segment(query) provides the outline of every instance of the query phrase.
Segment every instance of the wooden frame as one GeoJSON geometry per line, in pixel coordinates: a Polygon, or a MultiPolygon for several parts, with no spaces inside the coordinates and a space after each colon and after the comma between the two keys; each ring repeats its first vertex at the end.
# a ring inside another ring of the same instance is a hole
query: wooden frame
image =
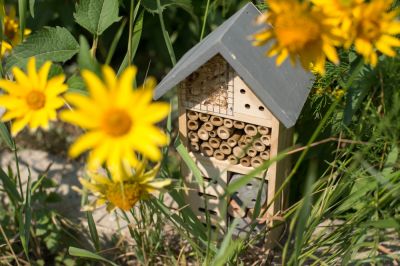
{"type": "MultiPolygon", "coordinates": [[[[179,133],[182,143],[187,147],[189,152],[205,179],[205,187],[201,187],[194,179],[186,165],[182,163],[182,172],[184,179],[186,201],[201,221],[206,222],[205,210],[209,212],[210,220],[213,226],[217,227],[219,232],[224,232],[229,224],[228,213],[230,198],[224,197],[226,187],[229,183],[231,175],[236,174],[246,175],[252,171],[255,167],[246,167],[240,164],[232,165],[228,160],[219,160],[213,157],[208,157],[199,152],[191,150],[191,141],[188,136],[190,132],[199,132],[199,124],[204,126],[205,122],[198,123],[188,118],[188,111],[193,116],[204,114],[217,116],[222,119],[243,122],[248,125],[262,126],[270,130],[270,141],[269,152],[271,159],[291,145],[292,132],[284,127],[280,122],[257,97],[235,71],[227,64],[226,71],[230,72],[226,76],[227,87],[231,86],[233,90],[232,114],[218,113],[208,110],[201,110],[198,104],[192,104],[193,108],[188,108],[184,102],[183,95],[187,98],[187,79],[185,85],[179,87],[179,133]],[[188,122],[193,122],[195,131],[188,129],[188,122]]],[[[257,178],[266,182],[266,200],[263,206],[269,205],[275,194],[283,182],[289,168],[290,159],[285,159],[277,163],[273,163],[266,172],[260,173],[257,178]]],[[[287,193],[283,193],[282,197],[278,197],[270,206],[267,211],[269,217],[280,214],[287,203],[287,193]]],[[[267,240],[267,244],[272,246],[280,234],[280,228],[271,231],[267,240]]],[[[203,86],[209,86],[208,81],[202,82],[194,80],[192,75],[191,80],[203,86]]],[[[267,226],[274,227],[276,222],[268,219],[267,226]]],[[[201,69],[212,70],[212,66],[207,66],[207,62],[201,69]]],[[[201,73],[197,73],[193,76],[206,77],[201,73]]],[[[203,102],[207,100],[207,95],[203,95],[203,102]]]]}

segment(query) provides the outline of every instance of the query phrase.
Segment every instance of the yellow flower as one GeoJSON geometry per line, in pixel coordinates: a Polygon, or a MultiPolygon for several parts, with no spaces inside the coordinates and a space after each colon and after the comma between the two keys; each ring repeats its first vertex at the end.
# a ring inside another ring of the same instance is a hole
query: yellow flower
{"type": "Polygon", "coordinates": [[[281,65],[286,59],[289,56],[293,65],[299,58],[303,68],[310,69],[311,64],[319,73],[323,74],[325,70],[326,57],[337,65],[339,60],[335,46],[341,43],[339,41],[338,33],[333,26],[332,22],[317,9],[313,9],[311,5],[308,1],[299,2],[298,0],[288,0],[284,1],[272,0],[267,2],[269,3],[270,11],[261,15],[258,19],[258,23],[264,23],[268,25],[265,29],[255,34],[253,44],[257,46],[263,45],[274,38],[275,42],[267,53],[268,57],[277,55],[276,64],[281,65]]]}
{"type": "MultiPolygon", "coordinates": [[[[21,41],[21,36],[20,32],[19,23],[17,19],[15,17],[15,9],[11,7],[9,14],[4,17],[4,35],[5,39],[2,43],[1,56],[4,56],[5,53],[11,51],[12,47],[18,45],[21,41]]],[[[24,36],[28,36],[31,32],[31,30],[29,29],[25,29],[24,32],[24,36]]]]}
{"type": "Polygon", "coordinates": [[[169,105],[165,103],[151,103],[153,92],[155,85],[155,80],[151,78],[146,80],[143,86],[134,91],[132,87],[137,70],[135,67],[128,67],[117,81],[115,73],[109,66],[103,67],[104,84],[93,72],[85,70],[81,73],[89,92],[89,97],[76,93],[70,93],[65,96],[66,100],[77,109],[60,113],[62,120],[84,128],[86,132],[83,136],[79,137],[69,150],[70,156],[75,157],[86,151],[91,150],[88,160],[89,169],[94,169],[100,166],[105,162],[110,171],[117,177],[121,175],[121,165],[126,163],[134,167],[137,161],[135,152],[139,152],[145,157],[157,162],[162,157],[159,147],[167,144],[168,140],[166,135],[154,125],[166,117],[169,111],[169,105]]]}
{"type": "Polygon", "coordinates": [[[339,28],[341,32],[341,36],[343,37],[344,42],[348,42],[350,39],[350,46],[351,44],[351,40],[349,35],[351,28],[353,24],[353,18],[354,20],[353,13],[354,9],[363,4],[364,0],[310,0],[316,7],[320,9],[331,23],[339,28]]]}
{"type": "Polygon", "coordinates": [[[400,40],[392,35],[400,34],[400,23],[397,19],[397,11],[388,12],[391,6],[392,1],[388,0],[373,0],[358,6],[354,11],[354,19],[351,34],[351,41],[354,43],[356,51],[364,57],[365,61],[373,66],[377,65],[378,57],[376,51],[377,50],[390,57],[394,57],[396,54],[394,47],[400,47],[400,40]]]}
{"type": "Polygon", "coordinates": [[[6,109],[6,113],[1,118],[2,122],[13,120],[11,128],[12,135],[17,135],[27,124],[33,133],[39,127],[47,130],[49,126],[49,120],[56,120],[57,115],[56,110],[64,105],[64,101],[59,95],[67,90],[67,86],[63,83],[65,78],[63,74],[47,80],[51,65],[50,61],[45,62],[38,72],[36,66],[35,58],[33,57],[28,60],[27,67],[27,75],[21,69],[14,67],[12,71],[15,78],[16,82],[3,79],[0,80],[0,87],[7,93],[0,96],[0,106],[6,109]]]}
{"type": "Polygon", "coordinates": [[[96,207],[106,204],[108,211],[112,211],[115,207],[117,207],[128,212],[139,200],[144,200],[148,198],[150,194],[159,191],[164,187],[171,183],[171,179],[155,180],[156,175],[159,169],[160,163],[150,171],[146,172],[147,163],[145,161],[138,163],[138,167],[135,173],[131,175],[127,174],[127,170],[124,170],[121,180],[114,180],[100,174],[90,174],[90,179],[89,181],[82,178],[79,179],[82,185],[93,193],[96,198],[93,202],[86,207],[87,210],[92,210],[96,207]]]}

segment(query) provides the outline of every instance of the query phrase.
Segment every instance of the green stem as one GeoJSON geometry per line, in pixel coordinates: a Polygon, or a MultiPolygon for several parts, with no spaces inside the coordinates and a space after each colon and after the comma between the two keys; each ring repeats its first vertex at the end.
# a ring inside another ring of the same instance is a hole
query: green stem
{"type": "Polygon", "coordinates": [[[20,173],[19,162],[17,150],[16,144],[14,138],[12,141],[13,146],[12,150],[13,150],[14,157],[16,164],[17,177],[19,185],[20,192],[22,200],[22,201],[24,200],[24,196],[22,186],[21,176],[20,173]]]}
{"type": "Polygon", "coordinates": [[[163,35],[168,51],[173,67],[176,63],[176,59],[175,55],[170,38],[167,31],[166,30],[162,13],[162,9],[161,7],[160,0],[157,0],[157,6],[159,18],[162,30],[163,35]]]}
{"type": "Polygon", "coordinates": [[[202,40],[204,36],[206,23],[208,15],[209,6],[210,4],[210,0],[207,0],[207,3],[205,13],[203,18],[203,22],[200,38],[200,40],[202,40]]]}
{"type": "Polygon", "coordinates": [[[122,35],[124,29],[127,22],[127,21],[126,17],[122,22],[119,28],[109,49],[105,63],[107,65],[109,65],[112,59],[115,52],[117,46],[122,35]]]}
{"type": "Polygon", "coordinates": [[[128,56],[128,66],[132,65],[131,64],[131,60],[132,60],[131,56],[132,52],[132,42],[133,26],[134,8],[134,0],[131,0],[130,5],[129,25],[129,29],[128,44],[128,48],[127,52],[128,56]]]}
{"type": "Polygon", "coordinates": [[[98,42],[98,37],[99,36],[95,35],[93,41],[92,47],[91,50],[91,54],[94,59],[96,55],[96,53],[98,42]]]}

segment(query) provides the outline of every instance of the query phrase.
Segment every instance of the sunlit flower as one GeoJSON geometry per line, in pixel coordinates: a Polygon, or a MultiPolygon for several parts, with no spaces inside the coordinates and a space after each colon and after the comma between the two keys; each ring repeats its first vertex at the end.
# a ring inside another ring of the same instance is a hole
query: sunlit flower
{"type": "Polygon", "coordinates": [[[6,109],[6,113],[0,118],[3,122],[12,120],[11,133],[15,136],[27,125],[33,133],[38,127],[48,130],[49,124],[49,120],[56,120],[57,115],[56,110],[64,105],[64,101],[59,95],[67,90],[67,86],[63,84],[65,79],[64,75],[60,75],[47,80],[49,71],[51,66],[51,62],[45,62],[41,68],[37,72],[35,58],[33,57],[28,60],[26,75],[21,69],[14,67],[12,70],[16,82],[3,79],[0,80],[0,86],[7,94],[0,94],[0,106],[6,109]]]}
{"type": "Polygon", "coordinates": [[[129,174],[124,170],[120,181],[111,179],[101,174],[90,174],[90,179],[88,180],[81,178],[79,179],[82,185],[93,193],[95,200],[85,207],[87,210],[91,210],[102,205],[107,204],[107,211],[111,211],[116,207],[126,211],[130,210],[138,201],[147,199],[151,194],[159,191],[164,187],[171,183],[170,179],[155,180],[160,164],[154,167],[150,171],[146,172],[147,163],[144,161],[137,164],[137,169],[135,173],[129,174]]]}
{"type": "Polygon", "coordinates": [[[320,73],[323,74],[325,70],[326,57],[334,63],[338,64],[339,60],[335,46],[340,44],[338,34],[333,26],[332,21],[330,21],[317,9],[313,9],[311,5],[308,1],[288,0],[286,1],[272,0],[267,2],[269,3],[270,10],[260,16],[257,20],[259,24],[267,24],[266,28],[254,35],[254,40],[253,44],[257,46],[263,45],[271,40],[275,41],[267,53],[268,56],[277,56],[276,61],[277,65],[281,65],[289,56],[294,65],[298,58],[304,68],[309,69],[311,65],[320,73]]]}
{"type": "MultiPolygon", "coordinates": [[[[21,42],[21,38],[20,29],[19,23],[15,16],[15,9],[11,8],[9,12],[9,14],[4,17],[4,37],[3,35],[4,40],[2,41],[1,56],[2,56],[7,52],[11,51],[12,47],[17,45],[21,42]]],[[[31,32],[31,30],[29,29],[25,29],[24,32],[24,36],[28,36],[31,32]]]]}
{"type": "Polygon", "coordinates": [[[146,80],[143,86],[138,89],[133,90],[133,83],[137,70],[134,66],[126,69],[118,80],[114,71],[106,65],[103,69],[104,83],[92,72],[84,70],[82,76],[86,83],[89,94],[88,96],[77,93],[69,93],[65,97],[68,102],[75,107],[75,110],[61,112],[61,118],[65,121],[84,128],[87,132],[77,139],[69,151],[70,156],[75,157],[86,151],[91,150],[88,160],[89,169],[95,169],[105,162],[109,170],[117,176],[121,175],[121,163],[135,166],[137,160],[135,152],[141,153],[145,157],[157,162],[162,157],[159,147],[167,144],[168,140],[166,135],[158,128],[154,124],[165,118],[169,112],[169,105],[165,103],[152,103],[153,90],[155,86],[155,80],[151,78],[146,80]]]}
{"type": "Polygon", "coordinates": [[[351,41],[349,36],[351,28],[353,24],[353,11],[365,1],[363,0],[311,0],[315,7],[320,9],[326,17],[326,20],[330,20],[330,24],[334,25],[340,29],[343,40],[345,42],[351,41]]]}
{"type": "Polygon", "coordinates": [[[393,36],[400,33],[400,23],[397,19],[398,12],[394,11],[388,12],[391,6],[392,1],[388,0],[373,0],[358,6],[354,11],[354,18],[352,30],[350,34],[351,38],[351,42],[354,42],[356,51],[364,57],[365,61],[373,66],[377,65],[378,57],[376,51],[377,50],[388,56],[393,57],[396,55],[396,51],[392,48],[396,47],[400,47],[400,40],[393,36]]]}

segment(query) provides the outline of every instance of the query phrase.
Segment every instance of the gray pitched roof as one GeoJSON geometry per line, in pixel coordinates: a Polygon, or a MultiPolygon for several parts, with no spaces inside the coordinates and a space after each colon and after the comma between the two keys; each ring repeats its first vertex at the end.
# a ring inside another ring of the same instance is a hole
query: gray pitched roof
{"type": "Polygon", "coordinates": [[[261,29],[254,25],[254,18],[261,13],[251,2],[241,9],[199,43],[186,53],[160,83],[155,90],[154,99],[158,99],[214,56],[219,53],[233,68],[271,112],[288,128],[292,127],[296,122],[309,93],[310,88],[313,82],[313,76],[309,73],[303,70],[300,66],[294,67],[287,61],[283,63],[281,67],[276,67],[274,58],[266,58],[265,53],[267,47],[254,47],[249,40],[249,36],[261,29]]]}

